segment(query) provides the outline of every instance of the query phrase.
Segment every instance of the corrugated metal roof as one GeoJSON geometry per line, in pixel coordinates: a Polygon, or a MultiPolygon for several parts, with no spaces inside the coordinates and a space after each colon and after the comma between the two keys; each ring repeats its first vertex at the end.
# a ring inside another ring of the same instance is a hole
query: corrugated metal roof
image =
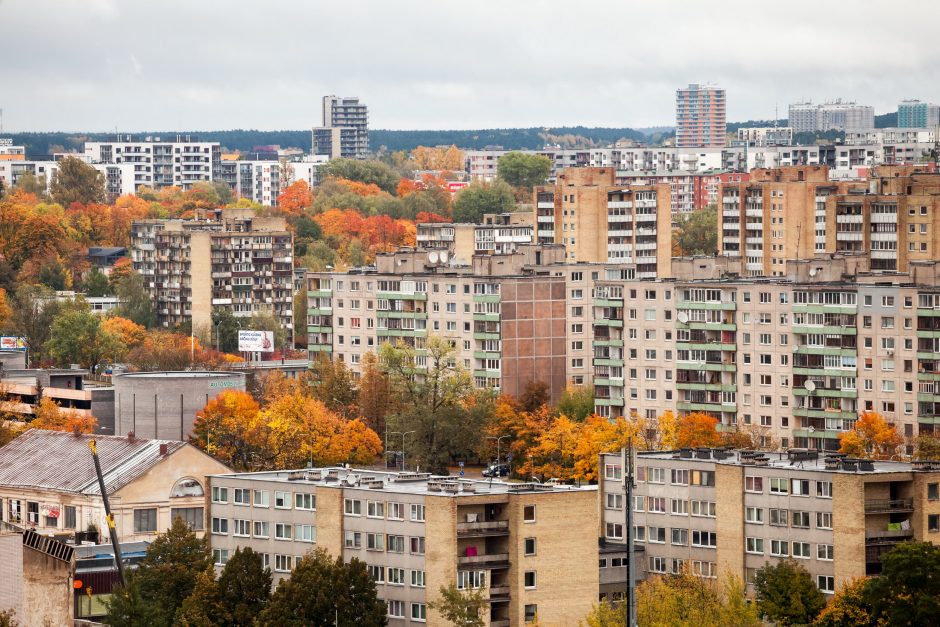
{"type": "Polygon", "coordinates": [[[111,494],[142,475],[163,459],[160,450],[161,445],[166,445],[167,454],[171,454],[186,444],[178,441],[131,439],[121,436],[83,435],[35,429],[27,431],[0,449],[0,486],[44,489],[94,495],[100,493],[92,457],[88,443],[95,439],[107,491],[111,494]]]}

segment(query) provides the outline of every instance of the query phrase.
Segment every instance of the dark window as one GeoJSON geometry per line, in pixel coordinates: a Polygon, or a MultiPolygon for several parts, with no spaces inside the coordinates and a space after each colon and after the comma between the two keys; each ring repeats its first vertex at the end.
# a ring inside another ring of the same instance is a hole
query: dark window
{"type": "Polygon", "coordinates": [[[149,508],[147,509],[140,509],[134,510],[134,533],[143,533],[156,532],[157,526],[157,508],[149,508]]]}
{"type": "Polygon", "coordinates": [[[524,508],[524,514],[523,518],[525,522],[535,522],[535,505],[525,505],[524,508]]]}
{"type": "Polygon", "coordinates": [[[932,532],[936,532],[940,531],[940,515],[936,514],[932,514],[928,516],[928,531],[932,532]]]}
{"type": "Polygon", "coordinates": [[[537,604],[526,604],[524,610],[524,620],[527,622],[531,622],[536,619],[537,611],[537,604]]]}
{"type": "Polygon", "coordinates": [[[192,508],[171,508],[171,517],[174,521],[178,517],[182,518],[193,531],[202,531],[204,528],[204,509],[200,507],[194,507],[192,508]]]}
{"type": "Polygon", "coordinates": [[[77,521],[76,520],[76,508],[73,506],[64,506],[64,529],[75,529],[77,521]]]}
{"type": "Polygon", "coordinates": [[[927,486],[927,496],[929,500],[936,500],[940,499],[940,484],[936,483],[929,483],[927,486]]]}

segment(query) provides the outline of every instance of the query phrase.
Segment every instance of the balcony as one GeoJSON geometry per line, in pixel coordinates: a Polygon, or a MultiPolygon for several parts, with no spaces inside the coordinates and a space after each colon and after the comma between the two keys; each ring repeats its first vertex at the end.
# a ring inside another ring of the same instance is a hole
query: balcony
{"type": "MultiPolygon", "coordinates": [[[[865,514],[871,514],[913,513],[913,499],[896,499],[894,500],[865,500],[865,514]]],[[[867,532],[866,537],[871,533],[894,533],[892,532],[867,532]]]]}
{"type": "Polygon", "coordinates": [[[466,522],[457,522],[457,530],[458,536],[463,537],[504,536],[502,535],[508,535],[509,529],[509,525],[508,521],[502,520],[496,521],[466,522]]]}
{"type": "Polygon", "coordinates": [[[480,566],[493,568],[508,567],[509,563],[509,553],[490,553],[492,554],[460,556],[458,558],[458,566],[480,566]]]}

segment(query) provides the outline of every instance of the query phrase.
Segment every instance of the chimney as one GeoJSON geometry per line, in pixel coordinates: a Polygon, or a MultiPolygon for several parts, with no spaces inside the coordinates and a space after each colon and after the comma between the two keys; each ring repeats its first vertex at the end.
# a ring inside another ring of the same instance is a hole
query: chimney
{"type": "Polygon", "coordinates": [[[168,452],[168,444],[164,443],[161,443],[159,449],[161,457],[162,456],[166,456],[168,452]]]}
{"type": "Polygon", "coordinates": [[[134,442],[136,440],[135,431],[131,431],[127,433],[127,438],[130,442],[134,442]]]}

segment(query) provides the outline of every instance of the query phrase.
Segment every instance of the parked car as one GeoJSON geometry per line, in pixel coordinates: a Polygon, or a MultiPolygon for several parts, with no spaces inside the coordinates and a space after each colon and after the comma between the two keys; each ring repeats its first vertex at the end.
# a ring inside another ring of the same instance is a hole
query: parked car
{"type": "Polygon", "coordinates": [[[508,464],[500,464],[492,463],[481,472],[484,477],[507,477],[509,474],[509,468],[508,464]]]}

